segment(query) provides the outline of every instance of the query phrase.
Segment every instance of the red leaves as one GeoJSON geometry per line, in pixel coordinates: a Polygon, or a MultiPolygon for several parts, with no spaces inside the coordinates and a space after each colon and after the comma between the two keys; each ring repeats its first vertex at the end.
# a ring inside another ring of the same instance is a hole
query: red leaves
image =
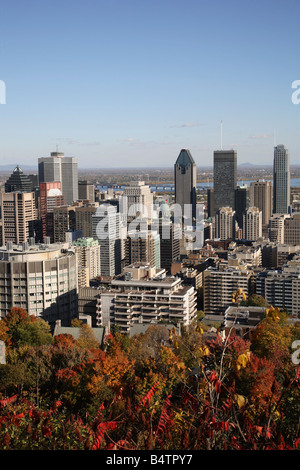
{"type": "Polygon", "coordinates": [[[73,370],[69,368],[65,368],[67,369],[59,369],[56,373],[56,377],[60,380],[70,380],[76,377],[77,375],[76,371],[73,370]]]}
{"type": "Polygon", "coordinates": [[[19,396],[15,395],[9,398],[4,399],[0,401],[0,407],[2,408],[9,405],[10,404],[14,403],[17,399],[17,397],[19,396]]]}
{"type": "Polygon", "coordinates": [[[97,427],[97,428],[93,442],[92,447],[93,450],[99,450],[102,446],[105,434],[107,431],[115,429],[117,424],[116,422],[107,422],[103,423],[100,423],[97,427]]]}
{"type": "Polygon", "coordinates": [[[170,407],[172,406],[170,401],[171,395],[169,395],[166,399],[163,406],[160,417],[157,427],[156,434],[162,434],[167,431],[167,427],[172,423],[171,419],[169,415],[168,408],[172,408],[170,407]]]}
{"type": "Polygon", "coordinates": [[[298,438],[295,442],[295,448],[296,448],[300,447],[300,438],[298,438]]]}
{"type": "Polygon", "coordinates": [[[147,401],[149,405],[150,404],[152,398],[159,387],[159,382],[156,381],[151,388],[146,394],[140,401],[138,410],[143,406],[144,406],[147,401]]]}
{"type": "Polygon", "coordinates": [[[219,378],[216,372],[216,371],[213,370],[210,374],[209,378],[209,382],[214,385],[216,392],[219,393],[221,392],[221,389],[222,383],[219,378]]]}

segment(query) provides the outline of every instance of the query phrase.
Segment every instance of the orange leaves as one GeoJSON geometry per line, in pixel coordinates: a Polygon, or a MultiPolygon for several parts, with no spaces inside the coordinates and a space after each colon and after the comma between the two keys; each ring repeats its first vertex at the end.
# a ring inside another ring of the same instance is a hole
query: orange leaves
{"type": "Polygon", "coordinates": [[[97,394],[101,389],[104,386],[108,387],[116,391],[122,387],[126,374],[132,370],[133,362],[127,358],[125,354],[117,347],[112,354],[101,353],[97,361],[94,361],[93,368],[93,374],[88,384],[88,388],[92,394],[97,394]]]}
{"type": "Polygon", "coordinates": [[[75,340],[73,336],[69,334],[60,334],[54,337],[54,345],[61,348],[72,348],[75,343],[75,340]]]}

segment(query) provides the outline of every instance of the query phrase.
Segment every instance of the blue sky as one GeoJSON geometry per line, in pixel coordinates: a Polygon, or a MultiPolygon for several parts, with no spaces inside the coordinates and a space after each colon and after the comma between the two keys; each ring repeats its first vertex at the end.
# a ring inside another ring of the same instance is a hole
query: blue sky
{"type": "Polygon", "coordinates": [[[300,163],[299,125],[300,121],[300,106],[291,103],[292,81],[300,79],[299,45],[300,33],[299,22],[300,0],[183,0],[43,0],[3,0],[0,11],[0,79],[6,83],[6,104],[0,104],[0,165],[10,162],[26,165],[35,164],[39,156],[47,156],[57,148],[67,155],[77,156],[80,167],[119,167],[172,166],[182,148],[189,148],[198,166],[212,165],[214,150],[220,148],[220,124],[222,120],[223,148],[235,148],[238,153],[238,163],[272,163],[275,130],[277,144],[284,144],[290,150],[291,162],[300,163]]]}

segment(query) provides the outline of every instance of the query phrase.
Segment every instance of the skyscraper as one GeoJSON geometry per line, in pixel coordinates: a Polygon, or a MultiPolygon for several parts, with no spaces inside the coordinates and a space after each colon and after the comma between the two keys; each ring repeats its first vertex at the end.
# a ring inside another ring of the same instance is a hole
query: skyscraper
{"type": "Polygon", "coordinates": [[[45,236],[49,236],[51,241],[54,242],[53,223],[53,208],[58,207],[64,205],[64,197],[62,194],[60,181],[55,182],[40,183],[39,209],[39,216],[41,220],[42,224],[42,238],[44,239],[45,236]]]}
{"type": "Polygon", "coordinates": [[[125,242],[125,266],[140,262],[143,263],[150,263],[151,266],[155,266],[156,268],[160,268],[160,237],[158,232],[152,231],[148,231],[142,232],[128,232],[127,238],[125,242]]]}
{"type": "Polygon", "coordinates": [[[256,207],[250,207],[243,213],[243,238],[251,241],[255,241],[262,236],[262,212],[256,207]]]}
{"type": "Polygon", "coordinates": [[[66,232],[74,232],[76,224],[75,223],[75,207],[70,205],[70,206],[65,205],[63,206],[58,206],[53,208],[53,221],[54,243],[61,242],[66,242],[66,232]]]}
{"type": "Polygon", "coordinates": [[[214,152],[214,208],[215,214],[221,207],[231,207],[234,211],[235,207],[235,191],[237,183],[237,152],[234,150],[219,150],[214,152]]]}
{"type": "Polygon", "coordinates": [[[73,242],[77,259],[78,273],[78,287],[89,287],[90,281],[100,275],[100,247],[98,241],[91,237],[87,238],[83,237],[79,238],[73,242]]]}
{"type": "Polygon", "coordinates": [[[289,213],[290,199],[290,162],[288,150],[282,145],[279,145],[274,148],[273,173],[273,214],[285,214],[289,213]]]}
{"type": "Polygon", "coordinates": [[[2,243],[5,244],[10,241],[16,244],[20,244],[27,241],[30,236],[30,223],[34,221],[39,217],[35,205],[35,192],[17,192],[1,193],[0,191],[0,201],[2,225],[2,243]]]}
{"type": "Polygon", "coordinates": [[[215,218],[215,238],[218,238],[222,240],[235,239],[235,211],[230,207],[221,207],[217,212],[215,218]]]}
{"type": "Polygon", "coordinates": [[[130,185],[125,187],[124,192],[123,203],[126,199],[127,207],[127,220],[130,221],[138,217],[138,216],[147,220],[150,224],[152,219],[152,214],[153,196],[150,187],[143,182],[145,181],[134,181],[130,183],[130,185]]]}
{"type": "Polygon", "coordinates": [[[72,204],[73,202],[78,200],[78,167],[77,158],[73,157],[65,157],[63,152],[51,152],[50,157],[42,157],[38,159],[39,182],[47,182],[60,181],[62,186],[62,190],[65,200],[65,204],[72,204]]]}
{"type": "Polygon", "coordinates": [[[85,180],[78,182],[78,199],[81,200],[89,200],[92,204],[95,200],[94,187],[94,185],[85,180]]]}
{"type": "Polygon", "coordinates": [[[250,183],[250,207],[256,207],[262,211],[262,225],[269,225],[269,220],[272,215],[273,203],[273,192],[272,181],[258,180],[250,183]]]}
{"type": "Polygon", "coordinates": [[[242,186],[238,186],[235,191],[235,219],[239,227],[239,228],[243,229],[243,215],[249,206],[249,190],[246,184],[242,186]]]}
{"type": "Polygon", "coordinates": [[[187,215],[185,210],[184,205],[189,205],[191,208],[191,212],[188,216],[196,217],[196,194],[197,174],[196,165],[194,160],[189,150],[187,149],[182,149],[175,163],[174,168],[175,192],[175,202],[181,206],[182,216],[187,215]]]}
{"type": "Polygon", "coordinates": [[[166,271],[170,271],[172,263],[179,259],[180,259],[180,249],[181,229],[180,225],[172,223],[171,221],[167,222],[168,221],[159,220],[160,246],[160,251],[161,261],[160,263],[162,268],[166,269],[166,271]],[[164,236],[167,234],[169,236],[164,236]]]}
{"type": "Polygon", "coordinates": [[[121,246],[119,218],[116,207],[109,204],[101,204],[92,216],[92,228],[93,238],[99,241],[100,249],[100,265],[101,275],[104,276],[113,277],[121,272],[121,246]]]}
{"type": "Polygon", "coordinates": [[[33,186],[32,182],[28,176],[24,174],[21,168],[17,165],[17,166],[13,171],[11,175],[5,183],[5,191],[6,193],[11,192],[18,192],[16,191],[25,192],[29,192],[33,191],[33,186]]]}

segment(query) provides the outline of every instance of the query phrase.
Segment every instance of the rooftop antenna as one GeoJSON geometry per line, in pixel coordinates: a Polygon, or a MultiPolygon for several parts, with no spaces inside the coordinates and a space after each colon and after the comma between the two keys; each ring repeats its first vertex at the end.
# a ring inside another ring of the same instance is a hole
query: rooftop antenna
{"type": "Polygon", "coordinates": [[[273,133],[274,139],[274,149],[276,146],[276,133],[275,128],[273,133]]]}
{"type": "Polygon", "coordinates": [[[220,128],[220,132],[221,146],[221,150],[223,150],[222,134],[222,119],[221,121],[220,128]]]}

